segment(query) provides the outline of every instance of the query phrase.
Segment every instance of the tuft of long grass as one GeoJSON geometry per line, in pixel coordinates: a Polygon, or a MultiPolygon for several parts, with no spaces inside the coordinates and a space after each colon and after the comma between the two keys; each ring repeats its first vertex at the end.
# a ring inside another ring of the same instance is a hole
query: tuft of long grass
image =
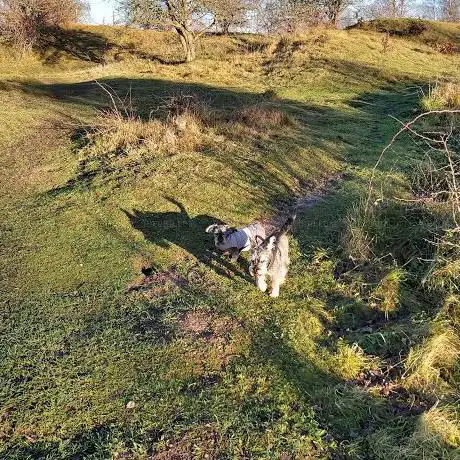
{"type": "Polygon", "coordinates": [[[351,345],[346,344],[343,340],[338,340],[337,347],[337,352],[331,360],[331,367],[337,375],[347,380],[356,378],[362,370],[364,368],[371,362],[370,358],[364,354],[363,350],[355,343],[351,345]]]}
{"type": "Polygon", "coordinates": [[[355,206],[347,215],[345,229],[342,238],[342,246],[346,255],[358,260],[369,260],[372,255],[372,245],[373,237],[369,229],[369,220],[373,218],[372,215],[373,211],[372,207],[368,213],[365,212],[365,204],[363,202],[355,206]]]}
{"type": "Polygon", "coordinates": [[[234,112],[232,117],[232,121],[242,123],[253,128],[266,130],[274,127],[291,126],[295,124],[295,120],[293,118],[277,108],[271,107],[261,104],[256,104],[244,107],[234,112]]]}
{"type": "Polygon", "coordinates": [[[454,406],[443,406],[441,407],[436,407],[429,410],[429,411],[422,415],[421,422],[427,431],[429,431],[432,435],[437,436],[439,441],[443,444],[453,448],[460,448],[460,415],[457,408],[454,406]]]}
{"type": "Polygon", "coordinates": [[[411,434],[400,436],[412,428],[407,424],[400,423],[378,430],[368,437],[372,458],[383,459],[391,458],[405,460],[416,460],[420,459],[433,460],[447,460],[456,458],[454,449],[458,448],[460,444],[458,415],[449,407],[435,408],[431,409],[419,417],[411,434]]]}
{"type": "Polygon", "coordinates": [[[442,236],[438,237],[435,243],[436,249],[435,257],[424,279],[424,280],[430,288],[441,290],[447,293],[451,293],[458,292],[460,288],[460,245],[458,229],[449,229],[442,236]]]}
{"type": "Polygon", "coordinates": [[[458,360],[460,356],[460,339],[455,330],[444,324],[435,325],[435,330],[430,337],[426,339],[422,345],[412,348],[409,353],[405,365],[405,387],[411,390],[421,391],[425,393],[439,396],[452,390],[450,380],[453,372],[458,364],[458,360]]]}
{"type": "Polygon", "coordinates": [[[428,93],[421,99],[423,109],[428,110],[456,109],[460,108],[460,83],[453,81],[451,82],[437,82],[433,85],[429,87],[428,93]]]}
{"type": "Polygon", "coordinates": [[[402,269],[396,267],[389,270],[389,271],[381,280],[370,296],[371,305],[376,307],[385,313],[388,318],[388,314],[395,311],[399,305],[401,292],[401,283],[404,279],[406,275],[402,269]]]}

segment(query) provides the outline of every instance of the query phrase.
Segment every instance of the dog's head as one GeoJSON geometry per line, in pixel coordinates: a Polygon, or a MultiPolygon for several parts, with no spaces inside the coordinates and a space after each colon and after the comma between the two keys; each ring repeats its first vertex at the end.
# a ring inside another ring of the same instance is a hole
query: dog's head
{"type": "Polygon", "coordinates": [[[226,250],[230,248],[228,241],[231,234],[237,231],[237,229],[224,224],[212,224],[206,228],[205,232],[214,235],[214,243],[217,248],[222,250],[226,250]]]}
{"type": "Polygon", "coordinates": [[[276,235],[272,235],[265,239],[264,239],[257,235],[256,238],[256,244],[253,248],[249,268],[249,272],[251,276],[256,276],[259,271],[266,272],[270,264],[271,260],[273,256],[273,251],[277,243],[278,239],[276,235]]]}

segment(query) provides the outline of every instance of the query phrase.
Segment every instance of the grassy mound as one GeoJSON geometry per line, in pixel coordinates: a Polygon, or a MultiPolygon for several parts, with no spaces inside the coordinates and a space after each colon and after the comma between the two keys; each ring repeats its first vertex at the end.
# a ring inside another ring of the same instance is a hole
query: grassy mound
{"type": "Polygon", "coordinates": [[[391,36],[407,38],[430,45],[439,51],[447,54],[452,53],[459,52],[460,42],[460,27],[457,23],[453,23],[407,18],[401,18],[399,19],[378,19],[362,22],[351,28],[358,28],[361,30],[374,31],[383,33],[387,33],[391,36]]]}

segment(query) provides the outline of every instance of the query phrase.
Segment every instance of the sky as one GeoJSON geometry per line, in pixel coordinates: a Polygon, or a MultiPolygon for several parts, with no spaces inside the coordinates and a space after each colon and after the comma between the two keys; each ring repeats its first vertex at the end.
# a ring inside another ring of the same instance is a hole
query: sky
{"type": "Polygon", "coordinates": [[[88,0],[90,11],[88,17],[85,22],[92,24],[112,24],[113,16],[113,12],[116,4],[114,0],[88,0]]]}
{"type": "MultiPolygon", "coordinates": [[[[89,5],[90,9],[88,16],[84,22],[91,24],[107,24],[111,25],[113,21],[114,10],[115,10],[117,4],[117,0],[86,0],[89,5]]],[[[419,0],[414,1],[414,5],[418,4],[419,0]]]]}

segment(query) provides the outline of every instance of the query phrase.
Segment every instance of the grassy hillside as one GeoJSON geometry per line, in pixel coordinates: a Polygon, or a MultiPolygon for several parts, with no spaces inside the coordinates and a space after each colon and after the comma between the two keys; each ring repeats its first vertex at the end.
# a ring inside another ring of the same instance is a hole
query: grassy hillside
{"type": "MultiPolygon", "coordinates": [[[[376,159],[400,126],[397,120],[411,120],[436,94],[435,81],[459,81],[459,54],[441,52],[431,43],[390,36],[374,30],[314,30],[297,37],[211,36],[203,38],[196,63],[183,64],[175,35],[113,27],[78,27],[52,33],[36,52],[19,57],[5,45],[0,51],[0,205],[3,212],[0,246],[0,335],[0,458],[106,458],[161,459],[216,458],[456,458],[460,444],[459,407],[459,308],[456,236],[448,203],[416,201],[414,185],[424,150],[405,134],[385,154],[374,177],[371,218],[362,211],[376,159]],[[205,227],[218,219],[238,226],[282,211],[301,196],[309,206],[299,215],[291,241],[292,264],[287,283],[276,301],[257,291],[247,272],[247,258],[236,264],[214,254],[205,227]],[[447,247],[431,244],[438,236],[447,247]],[[451,260],[440,267],[431,261],[451,260]]],[[[459,26],[440,25],[441,30],[458,38],[459,26]]]]}

